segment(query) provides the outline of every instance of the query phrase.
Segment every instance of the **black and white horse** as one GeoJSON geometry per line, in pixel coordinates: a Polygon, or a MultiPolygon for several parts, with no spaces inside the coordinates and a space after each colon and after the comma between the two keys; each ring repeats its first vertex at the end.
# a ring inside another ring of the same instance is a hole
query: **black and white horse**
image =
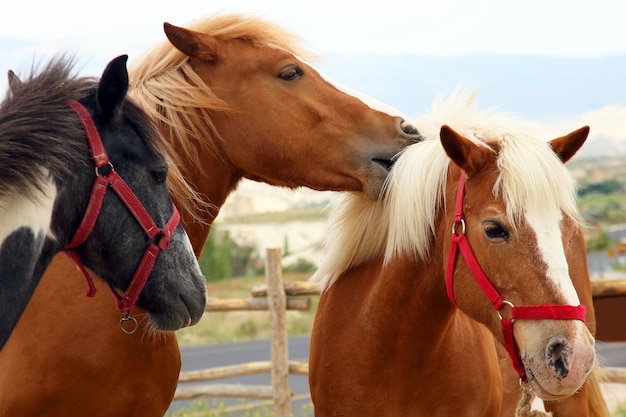
{"type": "Polygon", "coordinates": [[[165,183],[168,172],[158,132],[144,113],[125,97],[128,87],[127,56],[120,56],[109,63],[100,80],[73,76],[72,61],[60,56],[52,60],[40,71],[35,71],[21,81],[10,73],[10,90],[0,105],[0,348],[5,344],[53,256],[65,249],[84,271],[82,263],[108,283],[126,320],[137,321],[128,314],[135,304],[147,311],[152,324],[157,330],[173,330],[196,323],[202,315],[206,300],[206,284],[165,183]]]}

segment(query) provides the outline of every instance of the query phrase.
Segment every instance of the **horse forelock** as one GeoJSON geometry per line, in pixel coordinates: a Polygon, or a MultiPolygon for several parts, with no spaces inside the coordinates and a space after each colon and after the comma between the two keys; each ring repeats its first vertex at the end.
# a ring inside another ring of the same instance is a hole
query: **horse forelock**
{"type": "Polygon", "coordinates": [[[560,212],[577,220],[579,216],[576,204],[576,183],[572,175],[553,151],[548,143],[535,139],[535,136],[521,134],[517,136],[503,135],[501,142],[502,149],[498,158],[498,166],[500,173],[498,180],[494,186],[494,195],[501,194],[507,207],[507,214],[509,221],[513,224],[528,213],[539,215],[550,213],[554,216],[560,217],[560,212]]]}
{"type": "Polygon", "coordinates": [[[430,113],[417,121],[416,125],[425,140],[407,147],[399,156],[390,173],[383,198],[380,202],[373,202],[356,195],[345,196],[331,206],[329,233],[325,249],[324,260],[312,280],[326,290],[346,269],[382,255],[387,263],[396,256],[414,256],[423,260],[428,257],[439,211],[446,203],[444,199],[448,169],[450,162],[439,140],[439,132],[442,125],[447,124],[465,137],[490,149],[498,149],[497,162],[500,174],[492,190],[494,196],[500,195],[506,205],[508,219],[513,225],[527,213],[556,215],[562,213],[577,219],[575,180],[547,143],[539,139],[528,124],[505,114],[475,110],[474,93],[465,95],[455,91],[447,100],[439,99],[434,102],[430,113]]]}

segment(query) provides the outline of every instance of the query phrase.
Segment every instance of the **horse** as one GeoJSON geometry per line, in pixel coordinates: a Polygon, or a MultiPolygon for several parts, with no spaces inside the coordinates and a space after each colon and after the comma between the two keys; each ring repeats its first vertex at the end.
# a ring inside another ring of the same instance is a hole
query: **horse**
{"type": "MultiPolygon", "coordinates": [[[[173,160],[202,201],[193,200],[180,210],[182,221],[197,255],[201,252],[213,221],[227,197],[244,177],[282,187],[362,192],[368,198],[378,198],[394,155],[406,146],[422,138],[399,112],[342,88],[323,76],[309,62],[313,59],[297,36],[266,20],[244,15],[216,15],[198,21],[186,28],[165,24],[163,29],[169,40],[149,51],[130,71],[132,98],[150,115],[164,135],[173,160]]],[[[126,335],[117,329],[114,310],[103,298],[84,299],[81,279],[65,257],[56,257],[47,271],[28,308],[0,356],[0,415],[41,416],[89,415],[94,416],[157,416],[165,413],[174,395],[180,369],[180,355],[174,334],[154,332],[142,322],[136,334],[126,335]],[[58,320],[58,311],[71,315],[73,320],[58,320]],[[46,318],[45,326],[36,323],[34,316],[46,318]]],[[[190,199],[190,194],[171,191],[176,204],[190,199]]]]}
{"type": "MultiPolygon", "coordinates": [[[[11,76],[11,88],[0,105],[0,288],[0,349],[5,344],[53,256],[62,251],[69,253],[76,262],[93,270],[110,286],[117,299],[116,304],[125,314],[136,304],[147,311],[152,324],[156,329],[173,331],[199,321],[206,303],[204,278],[165,185],[167,166],[160,152],[160,136],[147,115],[125,98],[128,87],[127,56],[121,55],[108,64],[99,81],[72,75],[73,61],[62,56],[54,58],[39,72],[34,70],[23,83],[15,75],[11,76]]],[[[124,321],[136,320],[126,315],[124,321]]]]}
{"type": "MultiPolygon", "coordinates": [[[[594,338],[584,323],[584,310],[573,285],[574,274],[588,279],[586,270],[573,267],[586,257],[575,200],[575,182],[564,165],[587,139],[588,126],[547,143],[540,140],[527,125],[507,115],[476,110],[473,97],[457,92],[447,99],[435,100],[431,112],[415,123],[425,140],[406,148],[393,165],[382,200],[373,203],[354,193],[346,193],[331,204],[329,232],[321,266],[311,279],[323,290],[314,320],[309,360],[309,382],[316,416],[507,416],[504,391],[509,389],[503,378],[502,364],[519,379],[525,401],[519,408],[529,412],[530,391],[544,400],[563,400],[580,389],[595,365],[594,338]],[[496,343],[509,356],[503,364],[496,343]]],[[[582,406],[575,415],[585,414],[582,406]]]]}

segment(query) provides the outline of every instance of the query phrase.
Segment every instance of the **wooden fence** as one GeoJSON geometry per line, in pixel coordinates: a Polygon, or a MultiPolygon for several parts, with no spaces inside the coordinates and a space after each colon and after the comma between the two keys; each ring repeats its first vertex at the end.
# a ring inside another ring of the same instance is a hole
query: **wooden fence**
{"type": "MultiPolygon", "coordinates": [[[[250,299],[226,299],[208,298],[206,312],[227,311],[242,311],[269,310],[271,323],[271,361],[261,361],[181,373],[174,400],[184,400],[204,397],[273,399],[275,417],[289,417],[291,413],[291,398],[294,394],[289,387],[288,375],[308,375],[308,364],[289,360],[287,345],[287,333],[285,324],[286,310],[310,310],[311,300],[302,296],[319,295],[318,287],[304,282],[282,283],[281,249],[268,249],[266,259],[266,284],[253,287],[250,299]],[[256,374],[271,373],[272,386],[224,384],[185,387],[183,383],[216,380],[256,374]],[[287,296],[300,296],[299,298],[291,298],[287,296]]],[[[620,298],[626,309],[626,280],[606,280],[594,279],[591,284],[595,303],[601,299],[620,298]]],[[[604,368],[610,382],[626,383],[626,368],[604,368]]],[[[623,321],[623,315],[612,319],[623,321]]]]}
{"type": "Polygon", "coordinates": [[[295,286],[303,290],[297,295],[309,295],[320,294],[313,286],[302,283],[293,285],[282,285],[281,249],[267,249],[266,260],[266,284],[252,290],[252,299],[228,299],[208,298],[205,312],[230,311],[244,311],[269,310],[271,326],[271,360],[254,362],[181,373],[174,400],[181,400],[205,397],[273,399],[275,417],[291,417],[291,398],[293,394],[289,386],[288,379],[289,374],[308,375],[308,363],[289,361],[287,342],[288,337],[285,323],[287,310],[309,310],[311,305],[310,298],[287,298],[287,295],[293,295],[295,286]],[[185,382],[209,381],[256,374],[271,373],[272,386],[256,385],[218,384],[184,387],[185,382]]]}

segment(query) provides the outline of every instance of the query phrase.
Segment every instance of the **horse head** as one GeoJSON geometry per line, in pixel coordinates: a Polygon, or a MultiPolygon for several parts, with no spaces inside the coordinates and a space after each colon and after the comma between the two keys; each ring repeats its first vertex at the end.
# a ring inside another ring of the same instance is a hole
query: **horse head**
{"type": "Polygon", "coordinates": [[[586,255],[574,202],[574,182],[562,164],[573,156],[587,138],[589,128],[585,127],[548,143],[518,144],[527,138],[510,136],[491,142],[487,133],[484,142],[468,139],[447,126],[442,126],[440,134],[441,142],[447,154],[454,163],[448,175],[453,179],[460,178],[458,188],[448,189],[446,218],[452,228],[447,281],[449,298],[465,313],[488,326],[498,340],[505,345],[522,379],[527,379],[536,394],[544,399],[563,398],[577,392],[594,366],[594,340],[584,323],[584,312],[572,283],[572,274],[587,274],[568,267],[575,259],[586,255]]]}
{"type": "MultiPolygon", "coordinates": [[[[166,184],[168,169],[163,153],[161,138],[153,124],[138,107],[125,98],[128,88],[127,57],[121,56],[111,61],[104,71],[98,84],[96,94],[83,101],[100,133],[102,148],[92,152],[97,174],[102,170],[109,179],[110,190],[102,198],[98,218],[90,235],[75,250],[84,263],[106,281],[118,296],[118,308],[126,313],[136,304],[147,311],[153,325],[159,330],[173,330],[196,323],[203,313],[206,293],[205,280],[201,273],[185,231],[179,221],[179,215],[171,200],[166,184]],[[108,161],[97,165],[103,152],[108,161]]],[[[88,168],[84,174],[77,176],[73,187],[67,187],[68,192],[76,192],[76,188],[91,189],[94,176],[87,173],[94,168],[88,168]]],[[[56,206],[60,209],[68,203],[68,199],[57,199],[56,206]]],[[[96,181],[90,198],[93,199],[100,184],[96,181]]],[[[91,199],[87,206],[84,223],[91,211],[91,199]]],[[[78,201],[82,206],[87,202],[84,197],[78,201]]],[[[88,191],[80,195],[89,196],[88,191]]]]}
{"type": "Polygon", "coordinates": [[[4,319],[0,328],[0,347],[7,340],[53,255],[62,250],[69,250],[73,259],[95,271],[109,284],[125,314],[136,304],[148,311],[151,321],[157,329],[172,330],[197,322],[203,312],[206,294],[205,282],[165,184],[168,172],[158,131],[144,112],[125,98],[128,89],[127,56],[120,56],[110,62],[99,81],[72,76],[72,62],[62,58],[53,59],[42,71],[22,81],[9,71],[10,89],[0,108],[0,152],[2,159],[0,194],[0,276],[0,308],[4,319]]]}
{"type": "MultiPolygon", "coordinates": [[[[173,121],[183,119],[187,126],[194,122],[192,135],[211,142],[203,145],[214,152],[216,162],[225,166],[222,175],[232,188],[242,177],[274,185],[293,188],[306,187],[318,190],[363,191],[370,199],[377,199],[395,155],[405,146],[422,139],[416,129],[408,123],[399,111],[347,92],[321,75],[304,57],[307,53],[298,45],[296,36],[269,22],[237,16],[220,16],[184,29],[165,22],[164,31],[170,43],[152,53],[160,58],[160,63],[179,61],[174,72],[145,67],[133,69],[133,84],[140,86],[142,91],[133,90],[133,95],[145,101],[144,108],[157,108],[160,116],[156,118],[164,123],[166,117],[173,121]],[[183,83],[185,94],[168,102],[156,101],[159,94],[148,94],[155,78],[163,81],[183,83]],[[199,89],[191,95],[189,84],[199,89]],[[180,112],[195,116],[170,116],[180,112]]],[[[190,149],[190,161],[197,161],[198,149],[190,149]]],[[[178,136],[182,146],[197,142],[178,136]]],[[[207,162],[199,159],[196,163],[205,166],[207,162]]],[[[206,190],[207,195],[216,193],[206,190]]]]}

